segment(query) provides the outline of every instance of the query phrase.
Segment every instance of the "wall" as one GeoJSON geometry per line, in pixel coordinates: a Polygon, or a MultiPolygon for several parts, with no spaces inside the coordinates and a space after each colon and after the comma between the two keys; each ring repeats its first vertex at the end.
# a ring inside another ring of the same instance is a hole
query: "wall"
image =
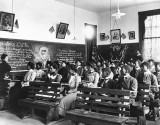
{"type": "Polygon", "coordinates": [[[19,25],[20,28],[18,30],[14,28],[14,33],[4,32],[6,31],[0,31],[0,37],[3,38],[14,38],[18,39],[37,40],[42,41],[59,42],[68,43],[85,44],[84,27],[84,23],[88,23],[90,24],[97,25],[98,23],[98,15],[95,13],[90,12],[82,9],[76,8],[75,35],[77,39],[78,40],[73,40],[74,34],[74,19],[73,14],[74,16],[74,10],[73,6],[68,5],[52,0],[13,0],[13,9],[12,6],[12,0],[1,0],[0,3],[0,11],[11,12],[15,13],[15,19],[18,19],[19,25]],[[69,29],[71,33],[69,36],[67,34],[65,39],[56,39],[56,32],[52,33],[52,34],[48,31],[51,26],[53,25],[56,30],[57,23],[58,24],[61,22],[68,23],[69,25],[69,29]]]}
{"type": "MultiPolygon", "coordinates": [[[[120,18],[122,19],[118,20],[117,19],[118,28],[116,24],[114,25],[115,16],[110,18],[110,11],[106,12],[99,13],[98,22],[98,45],[103,45],[110,44],[110,40],[104,41],[100,41],[99,34],[101,33],[105,33],[110,36],[110,29],[121,29],[121,32],[125,34],[127,37],[126,39],[122,39],[121,42],[122,43],[138,43],[139,41],[138,20],[138,12],[150,10],[159,9],[160,2],[156,2],[158,3],[153,3],[141,5],[139,5],[131,7],[120,9],[122,13],[123,12],[127,14],[126,15],[120,18]],[[128,33],[130,31],[135,31],[135,39],[133,40],[129,40],[128,33]],[[111,25],[109,24],[111,23],[111,25]],[[110,21],[111,19],[111,22],[110,21]]],[[[111,14],[116,12],[116,10],[112,10],[111,14]]]]}

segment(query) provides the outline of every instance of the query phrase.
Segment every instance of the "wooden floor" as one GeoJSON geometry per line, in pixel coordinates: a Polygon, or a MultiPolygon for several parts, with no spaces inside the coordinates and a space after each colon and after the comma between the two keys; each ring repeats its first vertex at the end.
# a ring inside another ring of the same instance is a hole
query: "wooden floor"
{"type": "MultiPolygon", "coordinates": [[[[35,116],[35,117],[30,118],[20,119],[14,114],[11,113],[7,111],[0,111],[0,125],[44,125],[42,121],[42,119],[39,119],[41,118],[35,116]]],[[[47,125],[71,125],[71,121],[66,119],[61,119],[60,121],[52,122],[47,125]]],[[[159,120],[155,122],[153,121],[147,121],[147,125],[160,125],[160,118],[159,120]]]]}

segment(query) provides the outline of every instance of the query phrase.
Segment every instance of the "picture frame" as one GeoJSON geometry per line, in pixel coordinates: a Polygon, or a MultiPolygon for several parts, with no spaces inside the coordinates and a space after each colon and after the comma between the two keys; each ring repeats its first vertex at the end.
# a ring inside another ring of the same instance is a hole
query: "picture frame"
{"type": "Polygon", "coordinates": [[[135,39],[135,31],[130,31],[128,32],[129,38],[129,40],[131,40],[135,39]]]}
{"type": "Polygon", "coordinates": [[[6,12],[2,12],[1,10],[0,15],[0,31],[13,31],[14,21],[15,14],[6,12]]]}
{"type": "Polygon", "coordinates": [[[66,33],[68,29],[69,24],[60,22],[56,36],[56,38],[61,39],[65,39],[66,33]]]}
{"type": "Polygon", "coordinates": [[[100,33],[100,39],[101,41],[105,41],[105,33],[100,33]]]}
{"type": "Polygon", "coordinates": [[[113,29],[115,30],[110,30],[111,42],[112,43],[121,43],[121,30],[119,29],[113,29]]]}

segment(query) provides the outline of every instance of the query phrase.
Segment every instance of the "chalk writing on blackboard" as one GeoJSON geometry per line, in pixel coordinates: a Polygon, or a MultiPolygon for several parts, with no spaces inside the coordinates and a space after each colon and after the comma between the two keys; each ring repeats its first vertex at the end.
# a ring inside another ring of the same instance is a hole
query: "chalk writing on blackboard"
{"type": "Polygon", "coordinates": [[[0,44],[0,55],[4,53],[8,54],[9,58],[9,64],[11,65],[12,69],[12,70],[16,69],[16,68],[21,66],[22,67],[26,67],[28,62],[30,61],[26,60],[27,59],[31,59],[32,57],[32,53],[33,53],[31,49],[29,47],[28,43],[24,42],[23,43],[19,42],[14,43],[9,41],[5,42],[7,41],[1,41],[0,44]]]}
{"type": "Polygon", "coordinates": [[[30,61],[34,63],[41,60],[45,62],[47,61],[45,60],[51,60],[52,62],[57,60],[61,62],[62,61],[66,61],[72,63],[74,63],[76,59],[81,59],[81,61],[85,62],[85,45],[73,44],[57,43],[41,41],[22,40],[14,39],[0,38],[0,55],[4,53],[8,54],[9,58],[9,64],[10,64],[12,68],[12,72],[14,70],[26,70],[27,66],[27,63],[30,61]]]}
{"type": "Polygon", "coordinates": [[[57,49],[57,52],[56,56],[57,60],[61,61],[59,62],[64,61],[72,63],[75,63],[75,60],[78,59],[82,60],[82,53],[80,52],[78,52],[74,50],[68,50],[64,49],[60,50],[62,49],[57,49]]]}

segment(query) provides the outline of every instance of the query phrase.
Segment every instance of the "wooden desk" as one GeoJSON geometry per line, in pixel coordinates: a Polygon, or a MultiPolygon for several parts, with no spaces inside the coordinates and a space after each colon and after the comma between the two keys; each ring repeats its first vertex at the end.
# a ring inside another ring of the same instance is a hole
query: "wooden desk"
{"type": "Polygon", "coordinates": [[[130,113],[130,105],[125,103],[129,103],[130,101],[130,91],[122,90],[115,90],[100,88],[78,88],[78,91],[81,92],[77,94],[77,98],[75,102],[75,109],[68,111],[67,110],[66,117],[71,120],[78,125],[79,121],[81,123],[96,125],[124,125],[125,123],[128,119],[128,117],[122,117],[128,115],[129,117],[130,113]],[[124,98],[124,96],[129,98],[128,99],[124,98]],[[108,95],[113,95],[111,96],[108,95]]]}
{"type": "Polygon", "coordinates": [[[23,80],[23,79],[25,75],[28,70],[19,70],[15,71],[10,71],[10,75],[12,80],[23,80]]]}

